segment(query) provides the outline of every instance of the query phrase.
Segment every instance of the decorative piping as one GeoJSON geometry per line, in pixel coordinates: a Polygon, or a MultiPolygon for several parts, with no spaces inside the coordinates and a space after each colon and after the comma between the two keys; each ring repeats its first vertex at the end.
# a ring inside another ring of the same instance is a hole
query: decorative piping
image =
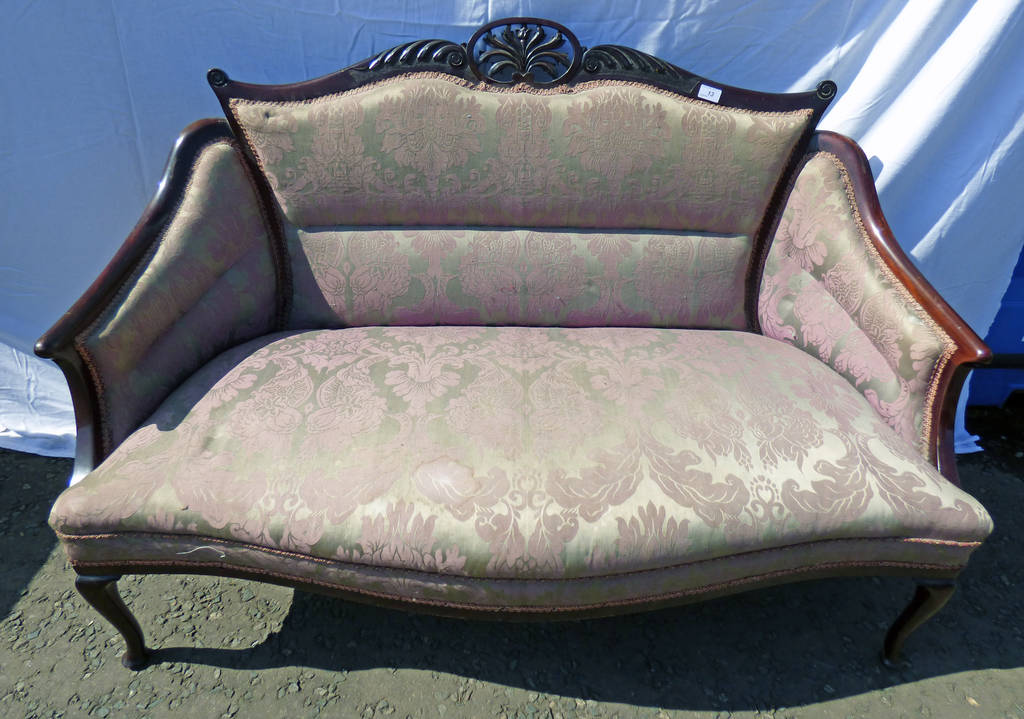
{"type": "MultiPolygon", "coordinates": [[[[244,151],[235,139],[226,141],[242,155],[240,163],[256,200],[257,207],[264,224],[274,268],[275,278],[280,296],[275,298],[273,329],[280,331],[286,327],[290,313],[293,291],[291,267],[286,238],[279,217],[272,218],[268,213],[272,210],[265,201],[261,183],[244,157],[244,151]]],[[[273,191],[267,184],[266,191],[273,196],[273,191]]]]}
{"type": "Polygon", "coordinates": [[[332,590],[338,590],[382,600],[395,601],[413,605],[423,605],[497,613],[538,614],[552,614],[645,604],[660,601],[664,601],[757,584],[779,578],[846,568],[894,568],[921,571],[959,574],[963,566],[882,560],[874,562],[866,561],[831,562],[808,567],[778,570],[693,588],[590,604],[545,606],[490,605],[416,597],[336,584],[327,581],[258,568],[249,568],[222,562],[182,563],[155,560],[127,561],[109,562],[71,562],[73,569],[96,567],[122,567],[128,570],[139,567],[176,568],[213,567],[228,573],[239,570],[256,575],[275,578],[298,584],[313,585],[332,590]]]}
{"type": "Polygon", "coordinates": [[[813,156],[824,156],[831,161],[841,175],[852,214],[865,246],[875,265],[875,269],[883,275],[922,323],[931,329],[943,345],[943,350],[936,359],[928,383],[923,404],[919,441],[922,452],[929,461],[934,463],[938,460],[933,454],[930,440],[933,425],[940,380],[946,367],[958,348],[956,343],[913,296],[883,259],[864,223],[859,208],[859,203],[854,190],[852,180],[845,166],[837,155],[822,150],[813,156]]]}
{"type": "MultiPolygon", "coordinates": [[[[98,436],[103,457],[109,454],[110,435],[109,424],[106,418],[107,414],[104,395],[105,390],[99,370],[90,351],[86,347],[81,337],[92,330],[95,321],[73,338],[73,345],[81,358],[92,380],[92,385],[96,393],[97,419],[99,431],[98,436]]],[[[94,457],[93,468],[103,459],[94,457]]]]}
{"type": "Polygon", "coordinates": [[[479,81],[472,81],[442,72],[424,71],[414,72],[388,77],[352,88],[300,100],[262,100],[234,97],[229,99],[229,104],[232,108],[240,104],[284,107],[328,102],[344,95],[362,94],[392,84],[403,84],[414,78],[443,80],[470,90],[495,94],[530,94],[543,96],[576,94],[598,87],[628,87],[646,90],[701,108],[735,112],[756,117],[809,116],[815,112],[810,108],[782,111],[753,110],[725,105],[714,105],[656,85],[634,80],[600,79],[549,87],[535,87],[525,83],[510,85],[495,85],[479,81]]]}
{"type": "Polygon", "coordinates": [[[475,577],[468,575],[435,573],[397,567],[376,566],[364,563],[322,558],[287,550],[271,548],[244,542],[234,542],[211,536],[132,531],[85,535],[71,535],[55,531],[61,541],[70,544],[88,541],[144,538],[178,541],[200,542],[212,548],[220,545],[230,549],[238,549],[276,556],[291,560],[308,561],[323,565],[349,569],[355,571],[367,568],[383,572],[448,577],[462,581],[557,582],[578,582],[617,578],[675,570],[720,562],[724,559],[747,558],[763,554],[779,554],[827,544],[880,543],[911,543],[973,550],[980,546],[981,542],[925,538],[887,537],[831,538],[778,547],[751,550],[723,557],[715,557],[652,568],[626,571],[611,574],[576,577],[537,577],[533,578],[511,577],[475,577]]]}

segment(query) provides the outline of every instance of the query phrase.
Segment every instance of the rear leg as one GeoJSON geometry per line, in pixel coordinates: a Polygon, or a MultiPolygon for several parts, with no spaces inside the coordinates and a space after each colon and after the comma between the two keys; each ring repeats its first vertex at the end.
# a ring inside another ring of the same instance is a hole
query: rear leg
{"type": "Polygon", "coordinates": [[[935,614],[948,602],[955,590],[955,583],[950,580],[919,580],[914,597],[893,624],[885,637],[882,660],[885,665],[891,668],[896,666],[903,646],[906,640],[914,631],[935,614]]]}

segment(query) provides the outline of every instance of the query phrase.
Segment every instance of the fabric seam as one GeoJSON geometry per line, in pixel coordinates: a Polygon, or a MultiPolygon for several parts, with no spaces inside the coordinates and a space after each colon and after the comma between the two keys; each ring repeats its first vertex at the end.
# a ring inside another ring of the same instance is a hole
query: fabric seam
{"type": "MultiPolygon", "coordinates": [[[[575,95],[597,87],[629,87],[647,90],[700,108],[736,112],[746,115],[760,117],[810,116],[815,111],[811,108],[777,111],[747,109],[709,103],[659,86],[633,80],[593,80],[550,88],[534,87],[524,83],[508,86],[499,86],[479,81],[475,82],[444,73],[420,72],[415,75],[416,79],[442,80],[471,90],[495,94],[530,94],[540,96],[575,95]]],[[[300,100],[264,100],[235,97],[228,98],[231,108],[242,104],[284,107],[322,103],[347,95],[364,94],[381,87],[393,84],[403,84],[411,79],[405,75],[397,75],[354,87],[300,100]]]]}

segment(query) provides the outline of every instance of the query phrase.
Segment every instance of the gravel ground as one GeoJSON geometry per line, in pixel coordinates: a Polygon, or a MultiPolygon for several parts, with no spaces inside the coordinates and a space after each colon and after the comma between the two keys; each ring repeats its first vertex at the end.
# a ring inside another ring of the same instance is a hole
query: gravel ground
{"type": "Polygon", "coordinates": [[[912,582],[898,579],[849,579],[789,585],[661,612],[592,621],[527,625],[449,620],[373,608],[259,583],[179,576],[125,577],[120,588],[158,654],[152,666],[137,674],[120,667],[121,639],[73,590],[73,574],[45,521],[49,506],[66,482],[71,461],[0,451],[0,542],[4,555],[0,600],[0,717],[310,717],[510,717],[532,719],[567,717],[988,717],[1024,719],[1024,515],[1024,412],[1020,405],[1010,411],[974,412],[970,423],[989,451],[960,458],[962,481],[994,514],[997,532],[975,555],[949,605],[907,643],[911,663],[898,671],[885,670],[876,659],[885,629],[912,594],[912,582]]]}

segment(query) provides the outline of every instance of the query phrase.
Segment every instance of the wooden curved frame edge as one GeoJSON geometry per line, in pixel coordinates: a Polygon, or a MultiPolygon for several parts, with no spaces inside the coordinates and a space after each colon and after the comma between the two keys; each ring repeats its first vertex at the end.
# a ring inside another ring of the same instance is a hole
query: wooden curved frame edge
{"type": "Polygon", "coordinates": [[[573,620],[617,616],[679,606],[778,585],[829,578],[885,576],[907,577],[916,579],[955,580],[961,569],[920,566],[901,566],[884,563],[851,563],[841,566],[797,568],[701,587],[671,595],[640,598],[602,605],[585,605],[560,608],[476,607],[459,603],[447,603],[441,600],[421,600],[368,592],[310,581],[302,578],[218,563],[177,563],[173,562],[137,564],[128,561],[116,563],[71,563],[78,576],[178,574],[214,576],[262,582],[342,599],[366,605],[409,611],[436,616],[482,620],[523,622],[534,621],[573,620]]]}
{"type": "MultiPolygon", "coordinates": [[[[400,74],[412,74],[424,72],[442,72],[472,82],[488,82],[475,73],[473,59],[454,67],[445,62],[404,62],[393,65],[379,65],[379,58],[407,46],[416,47],[429,42],[447,42],[451,48],[461,48],[467,55],[472,53],[475,43],[487,30],[507,24],[538,24],[567,31],[574,53],[573,63],[563,79],[553,85],[568,85],[600,79],[640,82],[691,97],[699,97],[698,90],[703,82],[723,92],[714,104],[724,107],[741,108],[760,111],[780,112],[811,108],[815,114],[813,126],[835,97],[836,88],[832,81],[825,80],[812,90],[793,93],[768,93],[726,84],[699,75],[661,58],[650,57],[687,78],[685,90],[663,73],[655,71],[602,70],[598,72],[586,72],[581,65],[587,49],[570,29],[554,21],[535,17],[512,17],[494,20],[478,28],[467,43],[460,45],[452,41],[437,39],[415,41],[394,47],[323,76],[292,83],[264,84],[235,81],[221,68],[212,68],[206,75],[228,118],[233,117],[229,102],[234,98],[270,102],[300,102],[348,90],[400,74]]],[[[540,87],[545,85],[524,81],[524,84],[540,87]]],[[[633,52],[638,52],[631,48],[621,48],[633,52]]]]}
{"type": "Polygon", "coordinates": [[[102,418],[98,389],[83,358],[75,345],[75,338],[88,328],[104,310],[152,246],[160,237],[167,222],[171,220],[188,183],[195,162],[203,148],[220,139],[235,141],[226,121],[219,119],[202,119],[187,126],[174,145],[155,193],[135,227],[101,273],[83,294],[35,344],[35,353],[40,357],[54,360],[65,375],[72,396],[77,428],[76,452],[72,481],[79,479],[93,469],[104,457],[101,426],[102,418]]]}
{"type": "Polygon", "coordinates": [[[830,131],[818,131],[813,137],[807,152],[828,152],[839,158],[850,177],[859,212],[866,232],[884,262],[925,311],[947,334],[957,348],[933,380],[937,400],[933,409],[930,435],[928,439],[929,453],[941,473],[948,479],[958,485],[953,434],[957,403],[965,379],[972,366],[987,363],[993,354],[986,344],[941,296],[919,270],[895,239],[882,211],[868,160],[862,149],[849,137],[830,131]]]}
{"type": "MultiPolygon", "coordinates": [[[[234,99],[275,103],[305,102],[325,96],[346,92],[382,80],[400,75],[412,76],[424,73],[434,74],[442,73],[473,83],[482,82],[467,69],[430,65],[421,67],[407,66],[374,72],[367,70],[367,65],[375,58],[368,58],[321,77],[292,83],[272,84],[249,83],[228,78],[221,84],[211,86],[227,117],[232,117],[230,101],[234,99]]],[[[821,99],[814,90],[797,93],[767,93],[731,85],[695,75],[686,69],[665,61],[667,65],[680,72],[698,78],[697,87],[703,82],[723,91],[722,99],[708,106],[712,106],[768,112],[785,112],[810,108],[814,114],[813,126],[823,114],[832,99],[821,99]]],[[[581,73],[561,84],[570,87],[576,84],[598,80],[638,82],[686,97],[696,97],[696,90],[690,94],[657,76],[638,78],[636,74],[626,72],[604,71],[599,74],[591,75],[581,73]]],[[[217,67],[209,72],[225,72],[217,67]]]]}
{"type": "Polygon", "coordinates": [[[106,267],[78,301],[36,342],[35,351],[40,357],[50,358],[63,347],[72,344],[74,337],[92,322],[116,293],[123,282],[160,234],[164,225],[172,216],[185,189],[194,163],[201,149],[207,144],[218,139],[234,140],[225,120],[208,118],[191,123],[179,136],[171,152],[155,194],[144,210],[139,221],[106,267]]]}

